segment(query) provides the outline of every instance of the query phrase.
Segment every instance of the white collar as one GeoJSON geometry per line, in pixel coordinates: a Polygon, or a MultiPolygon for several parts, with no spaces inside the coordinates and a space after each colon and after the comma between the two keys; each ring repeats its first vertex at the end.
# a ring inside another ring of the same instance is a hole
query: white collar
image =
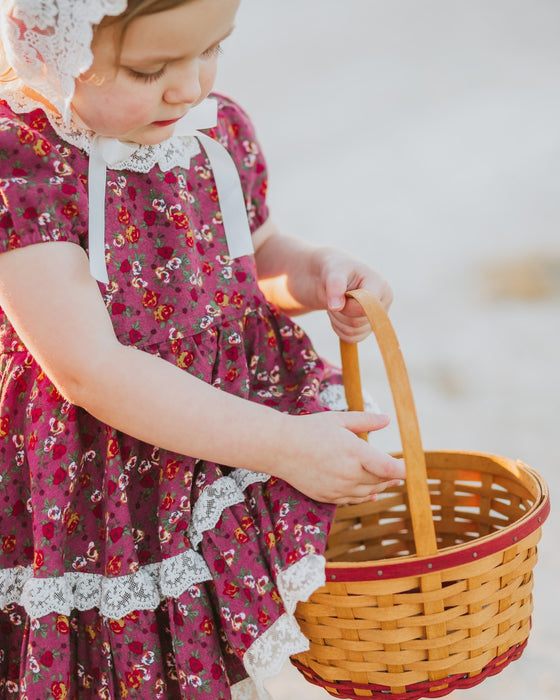
{"type": "Polygon", "coordinates": [[[253,253],[253,248],[244,197],[237,169],[229,153],[219,142],[200,132],[199,129],[210,128],[217,125],[217,100],[207,99],[193,108],[177,123],[173,136],[166,141],[154,146],[146,146],[104,137],[96,136],[90,141],[89,180],[89,248],[90,270],[93,277],[99,281],[108,284],[105,254],[105,207],[106,173],[107,168],[118,170],[127,169],[139,172],[147,172],[157,164],[163,172],[176,166],[189,167],[191,157],[200,153],[199,142],[203,146],[212,167],[222,214],[229,254],[232,259],[253,253]]]}

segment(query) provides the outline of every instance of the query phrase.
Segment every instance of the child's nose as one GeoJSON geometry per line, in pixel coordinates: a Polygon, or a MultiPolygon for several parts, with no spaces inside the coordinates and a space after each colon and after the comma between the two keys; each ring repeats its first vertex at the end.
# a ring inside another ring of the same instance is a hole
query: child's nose
{"type": "Polygon", "coordinates": [[[191,104],[197,101],[201,94],[201,88],[198,61],[193,61],[187,65],[177,69],[170,77],[171,79],[164,93],[164,101],[170,104],[191,104]]]}

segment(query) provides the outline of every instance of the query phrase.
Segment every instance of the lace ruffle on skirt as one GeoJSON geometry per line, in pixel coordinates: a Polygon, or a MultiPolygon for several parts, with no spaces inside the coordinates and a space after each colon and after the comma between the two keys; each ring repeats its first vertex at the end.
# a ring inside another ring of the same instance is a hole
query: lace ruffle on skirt
{"type": "MultiPolygon", "coordinates": [[[[157,563],[143,566],[134,574],[116,577],[80,572],[69,572],[59,577],[35,578],[31,567],[18,567],[0,571],[0,609],[14,603],[21,605],[33,620],[51,613],[69,615],[74,608],[83,611],[98,607],[101,615],[118,620],[135,610],[156,609],[165,598],[177,598],[195,584],[212,579],[212,575],[203,557],[193,549],[157,563]]],[[[325,558],[316,554],[309,554],[278,574],[277,584],[286,612],[255,640],[245,654],[243,663],[250,678],[232,687],[233,700],[268,700],[270,697],[264,686],[264,681],[278,673],[291,655],[307,650],[309,643],[301,632],[293,614],[299,601],[306,601],[314,591],[325,583],[325,558]]],[[[240,469],[206,487],[193,509],[189,535],[195,547],[201,542],[203,533],[215,526],[224,510],[244,500],[244,490],[251,484],[268,480],[267,475],[240,469]]]]}

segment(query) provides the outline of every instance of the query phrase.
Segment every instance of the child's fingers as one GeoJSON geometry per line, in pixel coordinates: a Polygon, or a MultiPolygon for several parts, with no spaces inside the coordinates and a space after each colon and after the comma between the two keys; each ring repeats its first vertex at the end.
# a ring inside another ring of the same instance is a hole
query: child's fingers
{"type": "Polygon", "coordinates": [[[355,433],[369,432],[378,430],[387,426],[390,421],[390,417],[384,414],[379,414],[363,411],[338,412],[345,428],[355,433]]]}
{"type": "Polygon", "coordinates": [[[369,445],[369,452],[365,460],[362,461],[362,466],[366,471],[375,476],[382,481],[403,480],[406,476],[406,472],[404,460],[395,458],[369,445]]]}

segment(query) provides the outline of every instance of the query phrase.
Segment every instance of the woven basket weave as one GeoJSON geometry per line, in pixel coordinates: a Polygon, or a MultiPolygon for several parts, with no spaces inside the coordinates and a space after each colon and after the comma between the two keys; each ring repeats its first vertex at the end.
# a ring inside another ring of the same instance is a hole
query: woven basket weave
{"type": "MultiPolygon", "coordinates": [[[[377,299],[363,289],[348,293],[363,306],[378,340],[395,403],[407,473],[406,485],[391,489],[372,504],[338,507],[327,547],[326,585],[297,607],[296,616],[311,649],[291,659],[308,680],[340,698],[398,698],[441,697],[458,688],[472,687],[520,656],[529,637],[534,569],[542,525],[549,511],[548,489],[540,475],[523,463],[494,455],[466,452],[423,452],[406,370],[392,326],[377,299]]],[[[356,345],[341,344],[345,389],[351,410],[363,409],[356,345]]]]}

